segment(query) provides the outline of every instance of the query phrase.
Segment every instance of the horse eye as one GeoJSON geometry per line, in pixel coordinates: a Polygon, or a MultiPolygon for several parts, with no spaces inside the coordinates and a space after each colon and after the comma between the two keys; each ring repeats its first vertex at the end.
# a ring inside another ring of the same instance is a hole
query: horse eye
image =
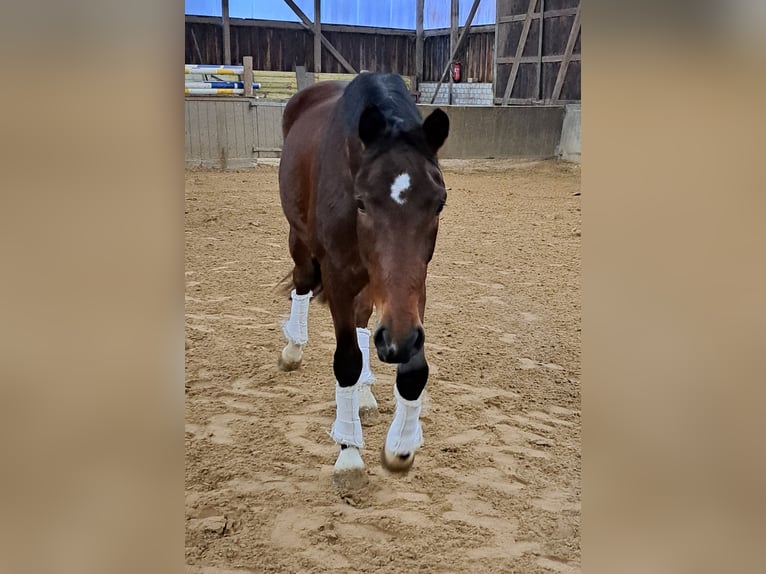
{"type": "Polygon", "coordinates": [[[361,198],[357,198],[356,200],[356,204],[357,208],[360,212],[364,212],[365,211],[365,207],[364,203],[361,198]]]}
{"type": "Polygon", "coordinates": [[[437,214],[441,213],[444,207],[445,207],[446,201],[442,201],[438,204],[437,209],[437,214]]]}

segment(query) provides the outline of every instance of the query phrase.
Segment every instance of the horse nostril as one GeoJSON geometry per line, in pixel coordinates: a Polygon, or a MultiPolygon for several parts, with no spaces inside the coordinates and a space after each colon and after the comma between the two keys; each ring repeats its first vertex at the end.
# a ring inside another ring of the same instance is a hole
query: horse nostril
{"type": "Polygon", "coordinates": [[[375,332],[373,337],[375,346],[379,350],[384,349],[387,345],[386,346],[385,328],[381,325],[375,332]]]}
{"type": "Polygon", "coordinates": [[[413,348],[415,352],[419,352],[423,348],[425,336],[424,330],[420,325],[416,330],[416,335],[415,340],[413,344],[413,348]]]}
{"type": "Polygon", "coordinates": [[[387,362],[389,361],[389,357],[392,353],[391,346],[387,331],[384,326],[380,326],[375,332],[373,339],[380,360],[387,362]]]}

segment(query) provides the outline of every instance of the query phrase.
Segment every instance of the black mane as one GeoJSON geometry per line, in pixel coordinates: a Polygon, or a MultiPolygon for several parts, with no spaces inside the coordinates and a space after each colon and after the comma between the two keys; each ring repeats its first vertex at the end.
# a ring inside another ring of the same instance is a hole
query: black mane
{"type": "Polygon", "coordinates": [[[357,135],[360,118],[366,108],[374,106],[379,109],[386,121],[389,135],[394,138],[402,134],[414,131],[422,125],[422,120],[413,100],[401,76],[394,74],[372,73],[362,73],[347,85],[340,101],[341,112],[347,129],[352,134],[357,135]]]}

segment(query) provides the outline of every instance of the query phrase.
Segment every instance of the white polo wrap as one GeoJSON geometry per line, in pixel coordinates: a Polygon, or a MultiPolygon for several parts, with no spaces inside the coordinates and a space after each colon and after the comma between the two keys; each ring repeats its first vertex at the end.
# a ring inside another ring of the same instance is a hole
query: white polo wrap
{"type": "Polygon", "coordinates": [[[419,419],[422,405],[422,396],[415,400],[409,401],[402,398],[394,384],[394,394],[396,403],[395,414],[386,438],[386,449],[390,452],[397,454],[408,454],[413,452],[423,444],[422,430],[419,419]]]}
{"type": "Polygon", "coordinates": [[[359,391],[360,385],[356,384],[349,387],[342,387],[336,382],[335,392],[336,402],[336,419],[333,424],[330,436],[336,443],[361,448],[364,446],[361,422],[359,415],[359,391]]]}
{"type": "Polygon", "coordinates": [[[291,293],[292,300],[290,317],[287,322],[283,325],[283,332],[287,340],[297,345],[305,345],[308,341],[308,313],[310,300],[313,295],[312,290],[304,295],[298,295],[295,289],[291,293]]]}

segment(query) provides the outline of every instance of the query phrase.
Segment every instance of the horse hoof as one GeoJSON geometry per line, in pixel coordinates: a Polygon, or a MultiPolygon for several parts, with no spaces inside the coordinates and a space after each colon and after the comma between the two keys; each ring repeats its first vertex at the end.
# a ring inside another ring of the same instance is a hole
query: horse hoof
{"type": "Polygon", "coordinates": [[[359,412],[360,419],[363,426],[370,426],[375,424],[378,420],[380,415],[377,407],[360,407],[359,412]]]}
{"type": "Polygon", "coordinates": [[[334,466],[333,481],[335,485],[341,492],[346,493],[361,490],[367,485],[368,481],[361,455],[356,447],[348,447],[341,450],[340,454],[334,466]]]}
{"type": "Polygon", "coordinates": [[[278,369],[284,372],[288,372],[296,370],[301,366],[302,362],[301,360],[295,361],[290,361],[286,360],[283,356],[280,356],[278,362],[278,369]]]}
{"type": "Polygon", "coordinates": [[[396,473],[405,473],[409,471],[413,464],[415,456],[414,452],[402,455],[393,453],[387,450],[384,446],[381,450],[381,465],[387,470],[396,473]]]}
{"type": "Polygon", "coordinates": [[[366,384],[359,389],[359,413],[360,419],[363,425],[370,425],[374,423],[379,416],[378,404],[371,390],[370,385],[366,384]]]}
{"type": "Polygon", "coordinates": [[[302,346],[289,342],[282,351],[278,363],[279,369],[286,372],[292,371],[297,369],[301,366],[302,360],[302,346]]]}

